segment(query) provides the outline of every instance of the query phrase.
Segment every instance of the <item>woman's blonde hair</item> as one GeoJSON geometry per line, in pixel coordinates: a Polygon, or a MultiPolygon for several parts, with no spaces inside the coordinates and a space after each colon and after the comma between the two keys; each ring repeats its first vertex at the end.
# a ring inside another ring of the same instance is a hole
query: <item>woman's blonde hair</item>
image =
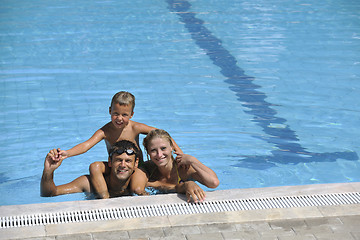
{"type": "Polygon", "coordinates": [[[160,129],[153,129],[155,130],[151,130],[144,139],[143,141],[143,145],[146,151],[148,152],[148,147],[151,140],[157,137],[160,138],[162,138],[168,141],[169,142],[171,147],[173,148],[173,144],[172,139],[169,133],[164,130],[160,129]]]}

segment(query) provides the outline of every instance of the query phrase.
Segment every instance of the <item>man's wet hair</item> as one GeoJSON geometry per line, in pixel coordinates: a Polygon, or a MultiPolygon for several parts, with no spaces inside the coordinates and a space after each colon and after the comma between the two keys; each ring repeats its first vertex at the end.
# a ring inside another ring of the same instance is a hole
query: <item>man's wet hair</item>
{"type": "Polygon", "coordinates": [[[111,147],[109,154],[111,161],[112,159],[112,154],[117,151],[120,150],[124,150],[130,149],[134,150],[135,154],[135,159],[140,157],[140,151],[138,147],[133,142],[126,140],[121,140],[117,142],[111,147]]]}

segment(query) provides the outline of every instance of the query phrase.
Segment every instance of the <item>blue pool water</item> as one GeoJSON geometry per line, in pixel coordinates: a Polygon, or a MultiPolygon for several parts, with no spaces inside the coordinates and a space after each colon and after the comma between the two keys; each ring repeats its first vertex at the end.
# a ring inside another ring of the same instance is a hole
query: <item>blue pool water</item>
{"type": "MultiPolygon", "coordinates": [[[[131,91],[136,97],[135,115],[132,120],[168,130],[184,152],[194,155],[217,173],[221,182],[219,189],[277,186],[360,181],[360,150],[358,125],[360,109],[360,2],[356,0],[302,1],[278,0],[228,1],[203,0],[107,1],[2,1],[0,8],[0,107],[0,205],[6,205],[81,200],[85,198],[83,193],[44,199],[39,196],[39,185],[45,156],[49,149],[56,147],[67,149],[87,139],[110,119],[108,109],[112,95],[121,90],[131,91]]],[[[55,183],[61,184],[87,173],[90,162],[106,159],[105,143],[101,142],[85,154],[67,159],[55,173],[55,183]]]]}

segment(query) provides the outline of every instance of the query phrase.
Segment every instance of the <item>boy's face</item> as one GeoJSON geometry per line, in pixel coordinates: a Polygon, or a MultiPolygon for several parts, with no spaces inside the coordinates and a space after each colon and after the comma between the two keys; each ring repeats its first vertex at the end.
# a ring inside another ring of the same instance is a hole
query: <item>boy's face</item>
{"type": "Polygon", "coordinates": [[[117,179],[121,181],[125,181],[129,179],[129,178],[138,166],[138,160],[135,155],[129,155],[125,152],[123,152],[123,153],[119,155],[119,154],[115,153],[109,161],[108,163],[112,173],[117,179]]]}
{"type": "Polygon", "coordinates": [[[132,107],[129,105],[121,105],[117,103],[115,103],[109,110],[109,112],[111,116],[111,121],[116,128],[124,128],[128,124],[134,113],[132,111],[132,107]]]}

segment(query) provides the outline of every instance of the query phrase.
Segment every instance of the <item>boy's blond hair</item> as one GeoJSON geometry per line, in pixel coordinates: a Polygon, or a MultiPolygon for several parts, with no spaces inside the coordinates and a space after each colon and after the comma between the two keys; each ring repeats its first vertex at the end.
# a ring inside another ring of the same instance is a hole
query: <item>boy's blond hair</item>
{"type": "Polygon", "coordinates": [[[117,93],[113,96],[111,103],[110,108],[112,108],[113,104],[117,103],[122,106],[124,106],[131,105],[132,109],[132,113],[134,111],[135,105],[135,99],[134,95],[128,92],[124,91],[121,91],[117,93]]]}

